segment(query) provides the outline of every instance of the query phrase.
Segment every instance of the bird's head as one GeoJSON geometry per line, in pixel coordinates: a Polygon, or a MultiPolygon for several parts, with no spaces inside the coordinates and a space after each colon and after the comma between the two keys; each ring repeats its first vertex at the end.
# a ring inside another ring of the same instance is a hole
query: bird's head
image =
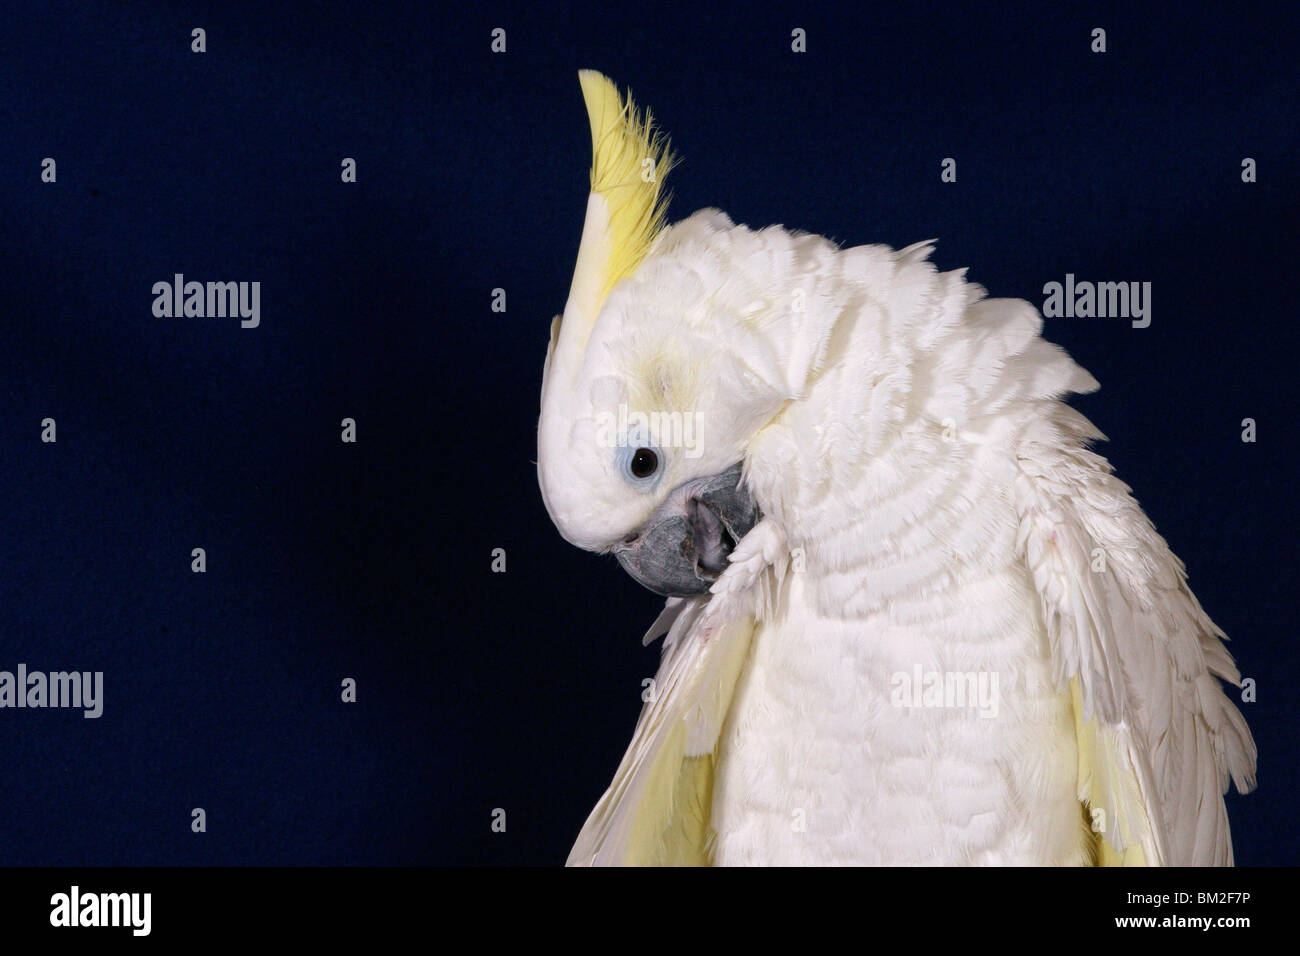
{"type": "Polygon", "coordinates": [[[563,315],[554,319],[542,387],[538,464],[540,484],[549,513],[564,538],[588,551],[611,552],[642,585],[667,596],[702,593],[726,565],[728,553],[759,519],[759,507],[746,482],[745,461],[752,442],[789,396],[784,375],[763,324],[773,299],[761,254],[736,268],[736,247],[762,235],[732,225],[725,215],[708,209],[668,229],[664,225],[666,198],[661,185],[674,159],[651,121],[603,75],[587,70],[579,75],[591,125],[593,147],[592,184],[572,286],[563,315]]]}

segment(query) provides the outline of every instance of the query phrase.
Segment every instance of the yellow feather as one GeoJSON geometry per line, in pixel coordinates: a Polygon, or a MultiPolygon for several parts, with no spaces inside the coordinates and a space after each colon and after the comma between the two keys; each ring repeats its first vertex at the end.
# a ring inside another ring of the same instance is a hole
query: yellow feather
{"type": "Polygon", "coordinates": [[[607,202],[609,218],[606,240],[609,253],[603,265],[601,299],[618,281],[634,273],[665,224],[668,195],[661,190],[663,180],[676,162],[665,136],[655,128],[650,111],[639,111],[630,96],[622,96],[609,78],[593,70],[581,70],[579,77],[590,121],[593,146],[591,189],[607,202]]]}
{"type": "Polygon", "coordinates": [[[630,866],[707,866],[711,864],[708,848],[711,837],[710,820],[714,774],[714,758],[712,754],[695,757],[682,757],[685,729],[684,725],[673,730],[676,738],[667,747],[665,757],[657,763],[646,789],[646,799],[636,807],[623,864],[630,866]]]}
{"type": "Polygon", "coordinates": [[[683,635],[680,643],[669,650],[657,676],[660,694],[646,704],[629,748],[611,784],[591,814],[570,855],[568,865],[708,866],[713,858],[712,804],[721,733],[753,635],[753,620],[746,615],[726,625],[706,639],[694,634],[683,635]]]}
{"type": "MultiPolygon", "coordinates": [[[[1111,774],[1124,773],[1120,767],[1107,764],[1112,758],[1107,756],[1096,719],[1085,720],[1082,693],[1078,678],[1074,677],[1069,682],[1078,754],[1078,778],[1081,787],[1093,791],[1093,800],[1098,799],[1095,791],[1111,774]]],[[[1091,806],[1085,801],[1083,824],[1093,842],[1092,849],[1096,865],[1106,867],[1134,866],[1143,867],[1148,865],[1142,846],[1133,841],[1128,820],[1120,819],[1121,831],[1130,841],[1126,849],[1120,852],[1101,832],[1095,832],[1091,826],[1091,806]]],[[[1118,813],[1118,808],[1109,808],[1109,812],[1118,813]]]]}

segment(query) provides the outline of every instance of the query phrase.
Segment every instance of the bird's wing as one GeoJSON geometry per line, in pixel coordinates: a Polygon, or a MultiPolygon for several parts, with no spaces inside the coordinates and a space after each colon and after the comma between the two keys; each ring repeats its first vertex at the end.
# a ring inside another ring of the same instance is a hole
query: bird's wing
{"type": "Polygon", "coordinates": [[[608,789],[590,814],[569,855],[568,865],[708,865],[711,861],[710,817],[717,741],[753,631],[753,618],[742,614],[727,622],[703,613],[709,600],[702,597],[688,600],[672,599],[647,638],[656,636],[660,622],[673,617],[651,699],[644,706],[632,740],[608,789]]]}
{"type": "Polygon", "coordinates": [[[1019,448],[1019,470],[1014,493],[1019,519],[1019,548],[1039,594],[1057,681],[1072,694],[1079,747],[1079,797],[1090,811],[1099,840],[1099,862],[1156,865],[1232,865],[1232,848],[1223,798],[1230,778],[1242,793],[1254,787],[1256,749],[1242,715],[1224,693],[1219,679],[1240,686],[1240,676],[1223,643],[1225,635],[1207,616],[1187,586],[1185,570],[1105,459],[1087,449],[1086,442],[1103,437],[1082,415],[1058,403],[1047,416],[1029,428],[1019,448]]]}

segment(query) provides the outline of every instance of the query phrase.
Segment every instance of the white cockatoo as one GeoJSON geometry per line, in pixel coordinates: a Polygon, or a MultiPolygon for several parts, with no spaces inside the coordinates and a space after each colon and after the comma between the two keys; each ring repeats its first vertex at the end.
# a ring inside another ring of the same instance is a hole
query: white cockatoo
{"type": "Polygon", "coordinates": [[[669,599],[646,640],[666,634],[662,662],[626,755],[572,848],[570,864],[984,864],[1229,865],[1233,858],[1223,793],[1254,787],[1255,747],[1244,720],[1219,683],[1241,681],[1219,631],[1187,587],[1184,569],[1105,460],[1087,447],[1103,435],[1062,399],[1098,386],[1062,349],[1042,339],[1039,311],[1024,300],[990,298],[961,271],[940,272],[928,260],[932,245],[839,247],[828,239],[776,227],[752,230],[709,208],[667,227],[662,182],[673,159],[650,119],[598,72],[580,73],[595,148],[589,200],[568,303],[552,325],[541,394],[538,472],[549,515],[568,542],[615,557],[636,580],[669,599]]]}

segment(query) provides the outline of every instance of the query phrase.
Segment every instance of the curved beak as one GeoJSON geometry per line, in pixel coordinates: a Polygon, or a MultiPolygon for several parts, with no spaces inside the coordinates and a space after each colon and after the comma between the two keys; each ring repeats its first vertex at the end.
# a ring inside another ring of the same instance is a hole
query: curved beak
{"type": "Polygon", "coordinates": [[[641,528],[614,547],[613,552],[619,562],[634,579],[652,591],[665,596],[689,596],[704,593],[724,570],[737,543],[760,519],[760,511],[741,481],[741,465],[737,464],[721,473],[694,479],[675,488],[641,528]]]}

